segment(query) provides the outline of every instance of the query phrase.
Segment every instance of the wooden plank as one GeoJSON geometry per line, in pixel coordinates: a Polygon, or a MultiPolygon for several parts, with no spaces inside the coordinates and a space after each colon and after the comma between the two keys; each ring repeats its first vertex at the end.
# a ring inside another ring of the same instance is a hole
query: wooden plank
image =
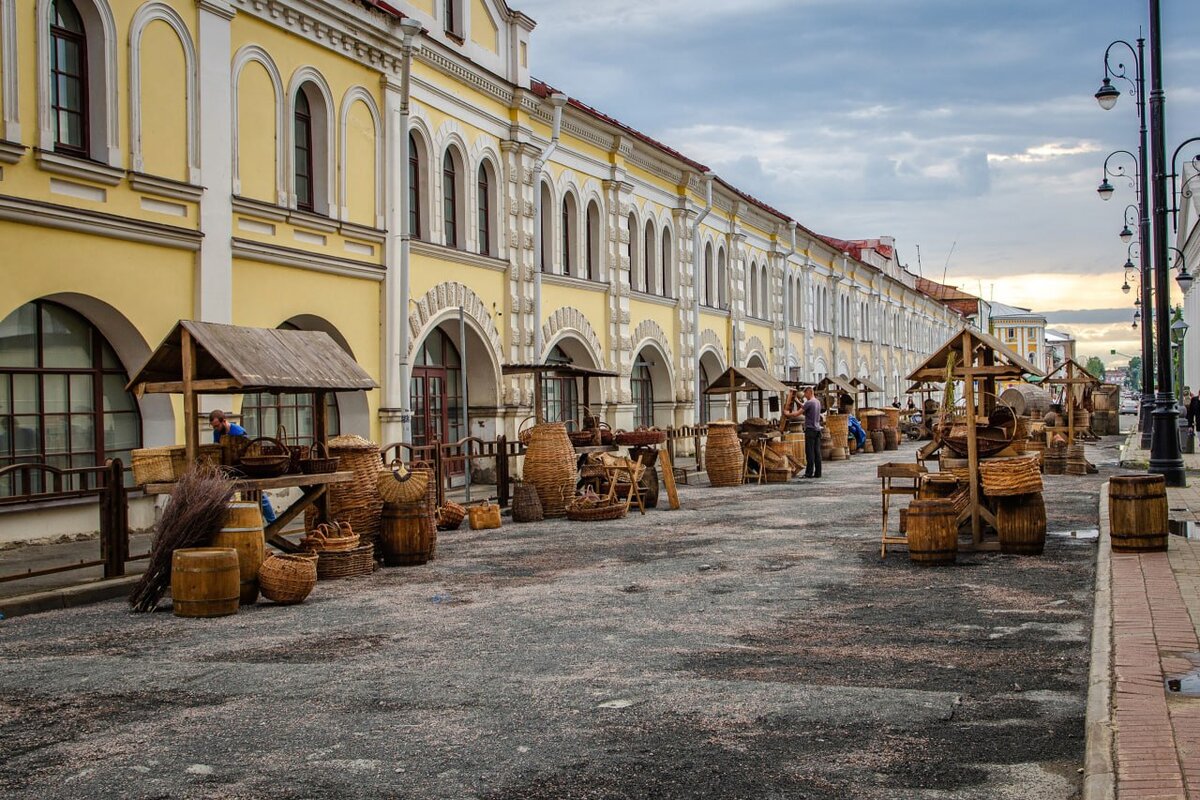
{"type": "Polygon", "coordinates": [[[198,434],[197,401],[193,384],[195,376],[195,343],[188,328],[183,328],[182,333],[182,387],[185,421],[185,455],[188,466],[196,462],[198,451],[198,434]]]}
{"type": "MultiPolygon", "coordinates": [[[[234,379],[225,378],[223,379],[213,379],[193,380],[192,387],[196,392],[225,392],[232,389],[238,389],[242,386],[234,379]]],[[[166,382],[150,382],[139,384],[136,391],[140,394],[173,393],[184,393],[184,383],[180,381],[168,381],[166,382]]]]}
{"type": "MultiPolygon", "coordinates": [[[[964,381],[964,398],[967,417],[966,421],[968,448],[968,457],[972,539],[977,546],[982,538],[982,534],[979,511],[980,507],[978,477],[978,451],[976,423],[974,382],[968,379],[964,381]]],[[[965,330],[962,335],[962,355],[966,364],[970,364],[973,357],[973,353],[970,344],[970,335],[965,330]]]]}
{"type": "Polygon", "coordinates": [[[289,507],[278,514],[275,521],[266,527],[264,534],[267,542],[286,552],[296,552],[300,549],[283,537],[282,530],[309,507],[319,500],[326,498],[328,493],[328,485],[304,487],[302,496],[289,507]]]}
{"type": "Polygon", "coordinates": [[[680,504],[672,461],[669,453],[665,448],[660,452],[659,459],[662,467],[663,475],[663,479],[667,492],[669,503],[670,510],[680,510],[680,504]]]}
{"type": "MultiPolygon", "coordinates": [[[[256,491],[289,488],[300,488],[328,484],[351,482],[354,478],[354,473],[350,471],[341,471],[333,473],[306,475],[287,475],[273,478],[253,479],[235,479],[234,484],[235,491],[256,491]]],[[[152,483],[145,486],[142,491],[147,494],[168,494],[174,489],[175,483],[152,483]]]]}

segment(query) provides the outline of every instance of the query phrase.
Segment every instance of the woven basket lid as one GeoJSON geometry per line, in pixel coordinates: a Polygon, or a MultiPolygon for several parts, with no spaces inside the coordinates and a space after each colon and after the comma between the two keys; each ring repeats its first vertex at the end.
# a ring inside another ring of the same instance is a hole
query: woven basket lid
{"type": "Polygon", "coordinates": [[[719,426],[723,426],[736,427],[736,423],[731,420],[717,420],[708,423],[709,427],[719,426]]]}
{"type": "Polygon", "coordinates": [[[328,440],[328,447],[341,450],[378,450],[377,444],[355,434],[341,434],[328,440]]]}

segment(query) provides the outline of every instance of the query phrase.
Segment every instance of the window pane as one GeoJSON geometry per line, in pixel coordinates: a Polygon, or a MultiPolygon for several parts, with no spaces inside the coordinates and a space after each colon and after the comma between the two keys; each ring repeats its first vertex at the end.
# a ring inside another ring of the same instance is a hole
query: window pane
{"type": "Polygon", "coordinates": [[[13,386],[13,394],[12,401],[14,413],[37,413],[41,410],[38,398],[38,377],[34,374],[14,374],[12,378],[13,386]]]}
{"type": "Polygon", "coordinates": [[[140,447],[140,439],[139,420],[137,415],[132,413],[125,413],[113,414],[104,414],[104,444],[107,449],[128,449],[140,447]]]}
{"type": "MultiPolygon", "coordinates": [[[[103,395],[103,410],[108,411],[130,411],[135,409],[135,402],[131,394],[125,390],[125,376],[116,374],[105,374],[102,379],[103,395]]],[[[72,387],[72,405],[76,402],[74,381],[72,387]]],[[[73,407],[73,410],[82,410],[73,407]]]]}
{"type": "Polygon", "coordinates": [[[37,306],[30,303],[20,307],[0,322],[0,366],[15,367],[36,367],[36,320],[37,306]]]}
{"type": "Polygon", "coordinates": [[[46,453],[60,453],[69,451],[68,440],[68,417],[64,415],[46,415],[44,419],[44,433],[46,453]]]}
{"type": "Polygon", "coordinates": [[[71,439],[70,449],[74,452],[95,451],[95,416],[91,414],[76,414],[71,416],[70,421],[71,429],[70,433],[71,439]]]}
{"type": "MultiPolygon", "coordinates": [[[[92,374],[72,374],[70,378],[70,411],[75,412],[94,412],[94,379],[92,374]]],[[[111,376],[120,381],[121,376],[111,376]]]]}
{"type": "MultiPolygon", "coordinates": [[[[57,374],[46,374],[42,376],[43,400],[43,405],[45,413],[64,413],[68,410],[67,375],[59,373],[57,374]]],[[[71,376],[75,377],[88,377],[86,376],[71,376]]]]}
{"type": "Polygon", "coordinates": [[[88,368],[92,367],[92,353],[91,328],[82,318],[72,312],[57,306],[45,305],[42,309],[43,343],[43,365],[47,367],[67,367],[88,368]]]}
{"type": "MultiPolygon", "coordinates": [[[[9,379],[7,375],[0,374],[0,416],[12,413],[11,392],[9,379]]],[[[0,448],[0,455],[3,455],[3,448],[0,448]]]]}

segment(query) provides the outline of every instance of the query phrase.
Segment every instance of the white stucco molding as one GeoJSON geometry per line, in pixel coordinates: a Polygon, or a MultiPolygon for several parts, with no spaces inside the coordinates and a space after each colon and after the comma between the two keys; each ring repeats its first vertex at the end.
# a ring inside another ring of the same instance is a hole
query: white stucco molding
{"type": "Polygon", "coordinates": [[[18,39],[17,34],[16,7],[18,0],[0,0],[0,71],[3,75],[3,82],[1,88],[3,103],[0,115],[3,124],[0,128],[0,138],[14,142],[21,142],[21,135],[19,121],[18,39]]]}
{"type": "Polygon", "coordinates": [[[557,309],[549,316],[542,327],[544,350],[539,356],[539,361],[544,361],[551,350],[566,334],[572,334],[586,345],[595,365],[601,368],[605,367],[604,350],[601,341],[594,328],[583,312],[573,307],[564,306],[557,309]]]}
{"type": "Polygon", "coordinates": [[[269,75],[275,94],[275,142],[276,146],[275,163],[276,203],[281,206],[287,205],[287,192],[285,178],[286,159],[284,149],[286,145],[283,88],[281,75],[271,56],[259,45],[245,45],[235,54],[232,65],[232,123],[231,140],[233,172],[233,190],[235,194],[241,194],[240,173],[240,157],[238,145],[239,119],[238,115],[240,75],[244,67],[251,62],[260,64],[269,75]]]}
{"type": "Polygon", "coordinates": [[[374,153],[373,157],[375,220],[375,227],[385,228],[384,201],[384,150],[383,135],[380,112],[374,99],[366,89],[360,86],[352,86],[347,90],[342,99],[338,116],[339,121],[338,180],[337,195],[339,199],[339,218],[344,221],[349,219],[349,200],[347,196],[348,148],[348,118],[355,102],[362,102],[370,113],[373,125],[374,153]]]}
{"type": "Polygon", "coordinates": [[[429,330],[447,310],[456,310],[462,306],[467,317],[474,322],[487,342],[494,358],[499,360],[503,351],[502,342],[487,305],[472,289],[458,282],[444,282],[434,287],[418,300],[408,316],[410,332],[409,359],[422,343],[429,330]]]}
{"type": "Polygon", "coordinates": [[[201,183],[199,152],[199,122],[197,84],[197,56],[194,42],[185,22],[175,9],[161,2],[152,2],[141,6],[135,14],[130,26],[129,39],[130,52],[129,81],[130,145],[134,172],[145,172],[142,147],[141,54],[141,40],[146,28],[154,21],[161,21],[171,27],[178,39],[184,54],[185,78],[186,145],[189,183],[197,186],[201,183]]]}

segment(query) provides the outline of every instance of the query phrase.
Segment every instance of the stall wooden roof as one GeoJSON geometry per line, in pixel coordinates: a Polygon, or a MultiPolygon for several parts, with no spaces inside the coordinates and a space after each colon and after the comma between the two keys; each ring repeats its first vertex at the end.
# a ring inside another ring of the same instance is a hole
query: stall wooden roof
{"type": "Polygon", "coordinates": [[[988,376],[1001,380],[1018,379],[1025,375],[1044,377],[1043,372],[991,335],[975,329],[966,329],[957,332],[922,364],[905,378],[910,381],[944,381],[949,355],[953,351],[958,358],[953,376],[961,381],[965,376],[965,370],[971,365],[964,365],[961,358],[962,348],[961,338],[964,333],[971,338],[970,346],[974,354],[982,350],[991,350],[995,355],[996,364],[986,367],[973,367],[974,377],[981,377],[981,370],[986,369],[988,376]]]}
{"type": "Polygon", "coordinates": [[[617,372],[576,365],[572,363],[517,363],[502,365],[502,374],[507,375],[549,373],[562,377],[618,377],[617,372]]]}
{"type": "Polygon", "coordinates": [[[868,392],[880,393],[884,392],[884,389],[867,378],[857,377],[851,380],[851,385],[868,392]]]}
{"type": "Polygon", "coordinates": [[[827,391],[831,387],[832,387],[853,395],[856,391],[856,387],[844,376],[827,376],[817,383],[815,390],[819,392],[827,391]]]}
{"type": "Polygon", "coordinates": [[[752,392],[756,391],[784,393],[789,392],[789,387],[784,384],[764,369],[752,367],[730,367],[723,374],[712,381],[704,391],[705,394],[731,394],[741,392],[752,392]]]}
{"type": "Polygon", "coordinates": [[[355,391],[376,388],[378,384],[326,332],[259,328],[180,320],[133,377],[126,388],[137,393],[178,393],[183,391],[182,331],[187,330],[196,344],[196,362],[193,389],[206,394],[235,394],[257,392],[355,391]]]}
{"type": "Polygon", "coordinates": [[[1048,384],[1085,383],[1095,385],[1099,385],[1103,382],[1092,374],[1086,368],[1073,358],[1067,358],[1064,362],[1049,373],[1041,383],[1048,384]],[[1068,379],[1068,365],[1073,365],[1075,378],[1068,379]]]}

